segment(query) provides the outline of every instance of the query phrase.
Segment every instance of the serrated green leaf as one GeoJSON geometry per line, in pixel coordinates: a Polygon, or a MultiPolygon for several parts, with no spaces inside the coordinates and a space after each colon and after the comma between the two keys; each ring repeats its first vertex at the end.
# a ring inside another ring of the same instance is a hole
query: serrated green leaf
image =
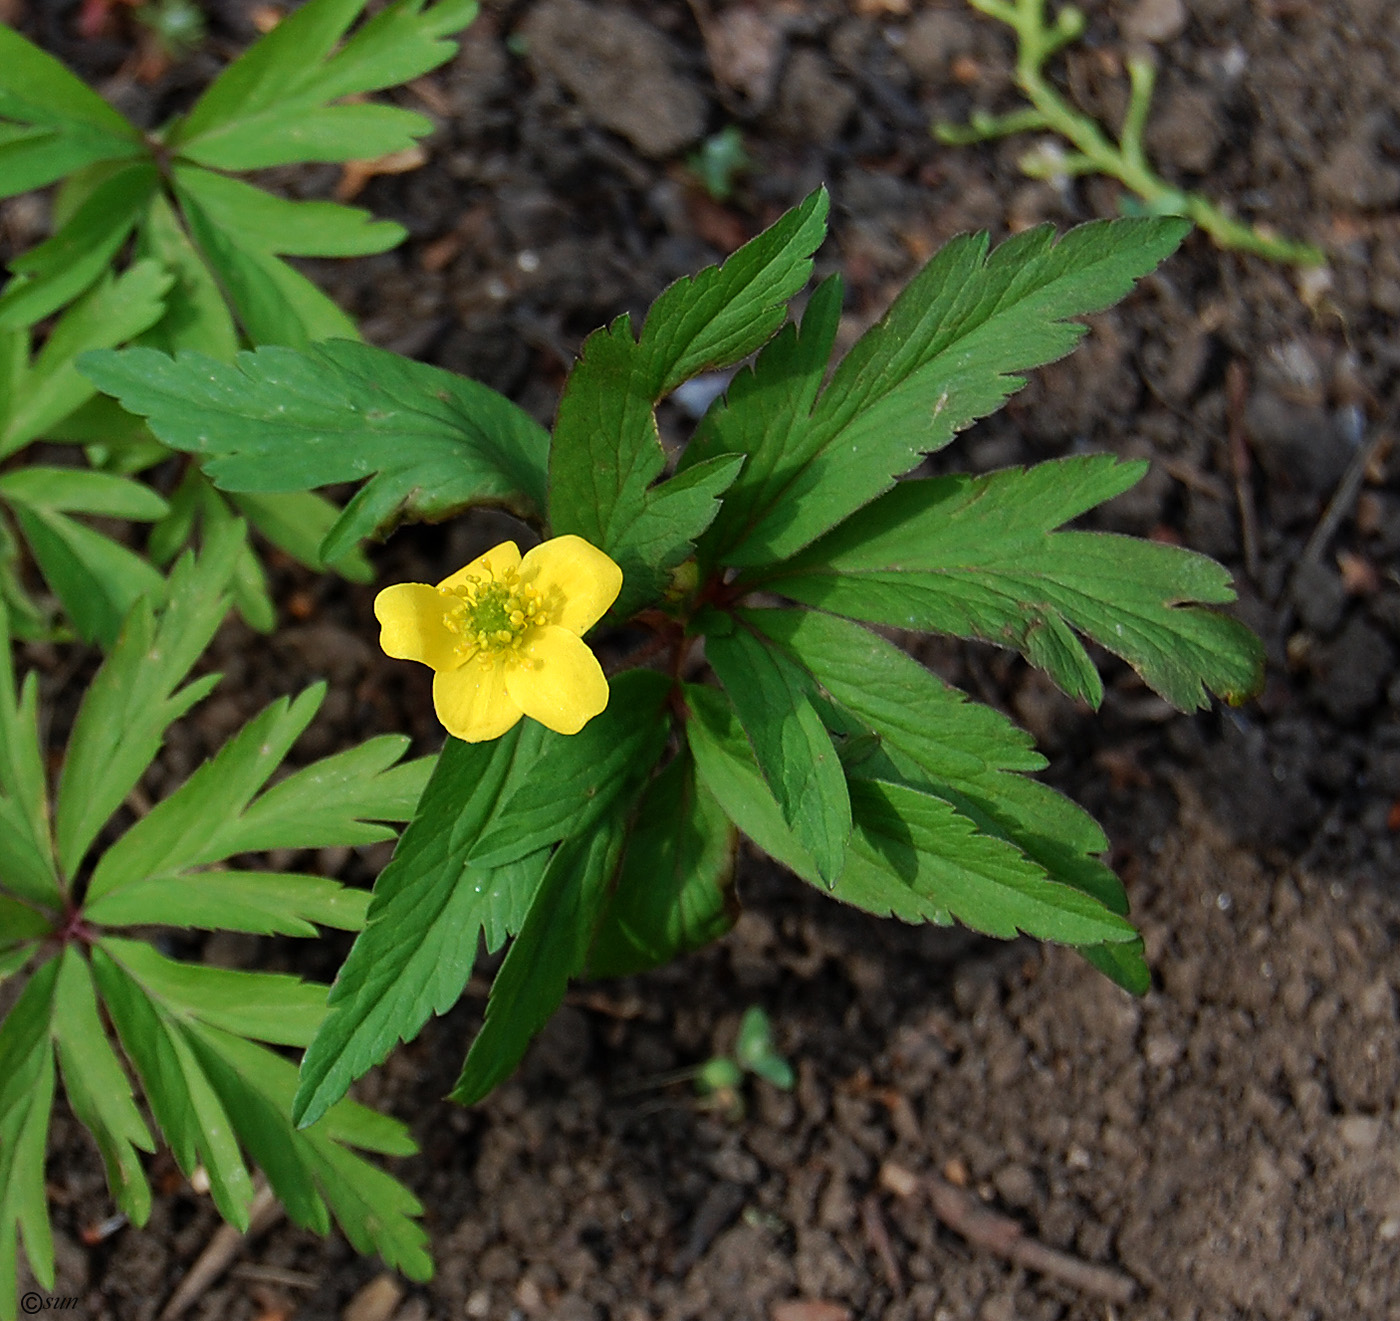
{"type": "Polygon", "coordinates": [[[609,708],[573,738],[518,726],[493,743],[471,744],[449,738],[392,860],[377,881],[366,928],[357,939],[332,988],[329,1016],[305,1055],[294,1113],[299,1124],[312,1123],[357,1077],[383,1058],[398,1040],[412,1039],[431,1013],[442,1014],[455,1003],[472,970],[480,938],[493,950],[520,929],[554,843],[594,821],[626,786],[616,764],[601,766],[570,751],[575,740],[592,738],[585,745],[644,771],[666,734],[660,715],[667,687],[663,675],[634,670],[614,681],[609,708]],[[477,862],[478,850],[491,864],[477,862]]]}
{"type": "Polygon", "coordinates": [[[905,781],[945,798],[986,833],[998,834],[1017,845],[1056,879],[1084,890],[1118,913],[1128,912],[1120,881],[1095,855],[1106,851],[1109,843],[1095,821],[1075,804],[1044,783],[1025,776],[1046,766],[1027,734],[993,709],[974,703],[896,647],[857,624],[810,610],[745,611],[745,619],[776,643],[788,649],[838,705],[874,734],[905,781]]]}
{"type": "Polygon", "coordinates": [[[43,577],[60,600],[80,639],[111,647],[127,613],[140,598],[160,596],[165,581],[149,563],[119,543],[53,509],[31,506],[15,501],[11,508],[43,577]]]}
{"type": "MultiPolygon", "coordinates": [[[[227,303],[210,268],[192,242],[168,200],[159,194],[152,201],[138,227],[136,249],[139,256],[157,260],[174,280],[165,295],[166,315],[139,339],[139,344],[169,353],[185,349],[196,351],[224,361],[232,360],[239,347],[238,333],[227,303]]],[[[114,347],[118,340],[104,347],[114,347]]]]}
{"type": "Polygon", "coordinates": [[[598,919],[619,859],[626,833],[623,814],[616,806],[587,833],[567,839],[556,851],[531,902],[530,909],[493,982],[482,1028],[473,1041],[450,1098],[466,1106],[476,1103],[514,1072],[530,1042],[562,1001],[570,979],[582,971],[598,919]]]}
{"type": "Polygon", "coordinates": [[[1145,995],[1151,987],[1151,973],[1146,961],[1144,944],[1140,937],[1135,941],[1077,947],[1076,951],[1098,970],[1129,993],[1139,996],[1145,995]]]}
{"type": "Polygon", "coordinates": [[[123,1049],[139,1077],[152,1114],[179,1165],[188,1177],[200,1166],[208,1174],[210,1190],[221,1216],[240,1229],[247,1229],[254,1189],[236,1140],[234,1123],[190,1047],[182,1023],[161,1011],[141,986],[107,951],[108,940],[98,941],[92,952],[92,971],[123,1049]]]}
{"type": "Polygon", "coordinates": [[[146,603],[140,601],[127,617],[115,647],[88,688],[72,729],[59,782],[55,812],[55,837],[64,874],[73,876],[100,828],[137,783],[158,751],[165,729],[211,689],[218,676],[206,676],[180,688],[181,681],[208,644],[227,610],[226,587],[242,542],[241,525],[207,538],[199,561],[187,556],[172,572],[167,603],[157,618],[146,603]]]}
{"type": "Polygon", "coordinates": [[[46,1202],[44,1174],[48,1130],[55,1085],[54,1057],[49,1034],[58,964],[52,959],[36,971],[0,1025],[0,1307],[13,1307],[17,1285],[17,1254],[21,1235],[32,1273],[43,1288],[52,1290],[54,1282],[54,1249],[46,1202]]]}
{"type": "Polygon", "coordinates": [[[10,263],[13,276],[0,296],[0,331],[20,329],[33,325],[85,291],[103,274],[158,188],[158,175],[154,164],[143,160],[121,166],[99,185],[55,235],[10,263]]]}
{"type": "MultiPolygon", "coordinates": [[[[9,949],[22,944],[28,949],[36,937],[47,935],[54,929],[55,919],[53,915],[44,913],[32,905],[0,891],[0,949],[9,949]]],[[[15,887],[8,886],[13,892],[15,887]]]]}
{"type": "Polygon", "coordinates": [[[1041,868],[1008,842],[981,833],[947,801],[903,785],[855,779],[850,786],[855,827],[848,866],[833,889],[833,895],[880,916],[891,915],[909,922],[945,922],[949,915],[982,934],[1009,939],[1021,932],[1043,939],[1078,945],[1137,940],[1137,933],[1129,923],[1080,890],[1048,879],[1041,868]]]}
{"type": "Polygon", "coordinates": [[[32,365],[19,371],[7,390],[0,393],[0,458],[14,452],[71,414],[95,395],[95,387],[76,371],[73,360],[88,349],[111,348],[144,331],[162,315],[164,295],[171,285],[171,277],[154,261],[139,261],[117,278],[105,278],[63,314],[32,365]]]}
{"type": "Polygon", "coordinates": [[[1262,650],[1251,632],[1233,619],[1194,603],[1221,604],[1235,599],[1228,573],[1212,560],[1174,547],[1110,534],[1052,531],[1057,524],[1125,487],[1142,472],[1139,465],[1120,465],[1110,456],[1084,456],[990,474],[906,481],[765,580],[790,597],[868,622],[976,637],[1018,649],[1035,663],[1055,666],[1047,672],[1069,692],[1097,705],[1103,690],[1070,626],[1128,662],[1152,688],[1181,710],[1208,705],[1207,689],[1237,703],[1256,691],[1262,678],[1262,650]],[[1053,627],[1056,645],[1044,642],[1053,627]]]}
{"type": "Polygon", "coordinates": [[[742,624],[725,635],[712,634],[706,637],[706,657],[728,693],[755,754],[758,765],[796,839],[810,852],[822,877],[832,883],[840,874],[851,829],[851,811],[844,772],[830,737],[809,699],[810,678],[788,658],[742,624]]]}
{"type": "Polygon", "coordinates": [[[337,881],[313,875],[243,871],[216,871],[143,878],[87,906],[86,918],[100,926],[155,925],[311,937],[319,935],[318,925],[353,931],[363,928],[370,897],[367,891],[351,889],[337,881]]]}
{"type": "Polygon", "coordinates": [[[622,976],[649,970],[718,939],[732,927],[736,913],[729,891],[736,838],[727,818],[712,794],[697,781],[692,757],[683,754],[673,759],[648,787],[638,806],[614,887],[599,923],[588,958],[588,976],[622,976]]]}
{"type": "Polygon", "coordinates": [[[782,379],[794,364],[814,374],[832,313],[825,305],[809,346],[777,351],[707,428],[703,453],[750,452],[755,485],[745,492],[742,526],[726,521],[724,539],[710,542],[707,552],[727,565],[757,566],[781,562],[890,487],[892,481],[977,418],[991,412],[1025,382],[1015,373],[1053,361],[1070,351],[1086,328],[1071,319],[1115,303],[1177,246],[1191,225],[1178,219],[1100,221],[1074,228],[1056,243],[1050,225],[1024,231],[989,252],[986,235],[960,237],[944,246],[899,296],[887,315],[854,345],[812,405],[809,378],[800,386],[782,379]]]}
{"type": "MultiPolygon", "coordinates": [[[[555,536],[573,532],[601,548],[622,566],[625,584],[652,573],[646,545],[666,528],[674,564],[716,513],[711,502],[689,510],[683,524],[676,505],[663,514],[663,503],[690,491],[694,478],[680,477],[655,490],[649,489],[665,467],[654,414],[655,403],[682,381],[708,368],[731,364],[755,349],[777,330],[786,315],[786,302],[809,277],[812,253],[824,237],[827,196],[822,189],[734,254],[724,264],[672,285],[654,303],[638,341],[626,316],[589,337],[567,383],[558,411],[550,457],[550,523],[555,536]]],[[[719,465],[708,469],[727,482],[734,472],[719,465]]],[[[704,491],[711,499],[724,487],[717,485],[704,491]]]]}
{"type": "Polygon", "coordinates": [[[66,1096],[74,1114],[93,1136],[103,1157],[109,1187],[122,1210],[139,1226],[147,1221],[151,1207],[151,1193],[137,1151],[154,1152],[154,1143],[134,1103],[130,1082],[113,1050],[100,1017],[91,975],[83,957],[71,945],[62,954],[54,993],[52,1033],[59,1059],[66,1096]]]}
{"type": "Polygon", "coordinates": [[[369,92],[405,84],[449,60],[457,49],[457,43],[443,39],[458,33],[474,21],[480,7],[475,0],[444,0],[425,9],[421,0],[401,0],[368,19],[300,91],[327,99],[369,92]]]}
{"type": "Polygon", "coordinates": [[[450,373],[360,344],[335,342],[317,344],[303,354],[275,347],[242,354],[231,366],[188,352],[173,360],[146,350],[86,355],[79,366],[101,388],[119,397],[128,409],[150,419],[152,429],[167,445],[203,456],[205,471],[224,489],[239,491],[299,491],[343,481],[370,479],[351,501],[320,549],[333,562],[363,537],[392,527],[403,515],[432,522],[481,503],[504,505],[524,517],[538,517],[543,507],[549,436],[528,415],[492,390],[450,373]]]}
{"type": "Polygon", "coordinates": [[[342,162],[359,159],[375,159],[410,148],[416,140],[433,132],[433,122],[424,115],[397,107],[370,103],[315,106],[298,97],[292,104],[279,104],[225,128],[212,130],[182,146],[181,156],[197,164],[219,170],[249,171],[302,162],[342,162]]]}
{"type": "Polygon", "coordinates": [[[408,232],[398,223],[374,220],[368,211],[323,201],[297,202],[275,196],[242,181],[202,169],[175,164],[172,173],[176,197],[192,199],[204,216],[220,229],[237,234],[239,244],[274,255],[345,257],[382,252],[401,242],[408,232]]]}
{"type": "Polygon", "coordinates": [[[196,1021],[252,1039],[280,1045],[303,1046],[309,1041],[325,1012],[327,987],[292,975],[225,969],[168,959],[143,941],[107,936],[100,939],[100,948],[167,1018],[187,1025],[196,1021]]]}

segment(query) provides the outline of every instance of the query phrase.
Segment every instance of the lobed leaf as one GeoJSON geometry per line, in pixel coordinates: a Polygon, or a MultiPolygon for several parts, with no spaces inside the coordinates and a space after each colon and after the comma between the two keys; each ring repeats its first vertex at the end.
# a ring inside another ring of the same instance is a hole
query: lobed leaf
{"type": "Polygon", "coordinates": [[[906,481],[796,558],[766,575],[765,581],[789,597],[867,622],[974,637],[1016,648],[1067,691],[1096,705],[1102,700],[1102,682],[1072,628],[1127,661],[1155,691],[1183,711],[1207,705],[1207,689],[1237,704],[1259,688],[1263,662],[1261,646],[1245,626],[1197,603],[1220,604],[1235,599],[1226,570],[1204,556],[1156,543],[1101,533],[1052,531],[1059,523],[1134,483],[1144,468],[1101,455],[1077,457],[977,477],[963,476],[906,481]]]}
{"type": "Polygon", "coordinates": [[[171,447],[200,455],[207,475],[224,489],[236,491],[302,491],[338,482],[369,479],[348,505],[320,548],[326,559],[336,560],[364,536],[389,529],[402,515],[435,521],[480,503],[502,504],[524,517],[543,509],[549,436],[520,409],[486,387],[453,374],[357,343],[329,342],[299,353],[283,348],[262,348],[226,365],[189,352],[172,359],[145,349],[85,355],[79,366],[101,389],[118,397],[129,410],[149,418],[153,432],[171,447]]]}
{"type": "Polygon", "coordinates": [[[1016,373],[1054,360],[1069,352],[1086,328],[1071,319],[1113,304],[1174,249],[1191,226],[1185,220],[1165,219],[1099,221],[1078,227],[1056,242],[1050,225],[1022,232],[989,252],[986,235],[960,237],[943,247],[899,296],[885,317],[861,337],[816,396],[839,311],[840,287],[832,283],[814,297],[800,335],[790,333],[759,359],[751,376],[741,376],[727,402],[711,411],[697,437],[697,456],[747,452],[751,464],[728,502],[734,507],[702,548],[709,558],[745,568],[780,563],[887,489],[924,454],[940,448],[972,421],[993,411],[1024,382],[1016,373]]]}

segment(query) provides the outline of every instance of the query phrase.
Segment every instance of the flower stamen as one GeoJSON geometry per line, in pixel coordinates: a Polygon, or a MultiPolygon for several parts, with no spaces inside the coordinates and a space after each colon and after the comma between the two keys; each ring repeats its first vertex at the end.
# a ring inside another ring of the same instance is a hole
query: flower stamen
{"type": "Polygon", "coordinates": [[[502,662],[509,668],[538,669],[540,662],[521,654],[532,630],[550,622],[542,595],[534,585],[519,582],[518,572],[513,568],[495,576],[488,567],[483,574],[473,574],[451,587],[439,586],[438,591],[445,599],[444,624],[460,640],[454,649],[464,663],[475,658],[483,667],[502,662]]]}

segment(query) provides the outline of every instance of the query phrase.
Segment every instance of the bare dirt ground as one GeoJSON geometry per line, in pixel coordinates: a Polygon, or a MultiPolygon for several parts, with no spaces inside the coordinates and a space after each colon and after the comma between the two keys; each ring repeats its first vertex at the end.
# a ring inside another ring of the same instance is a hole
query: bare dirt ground
{"type": "MultiPolygon", "coordinates": [[[[1090,448],[1153,459],[1152,476],[1102,515],[1102,525],[1178,541],[1227,561],[1272,660],[1267,691],[1246,709],[1180,718],[1117,669],[1096,717],[994,650],[930,643],[921,654],[949,678],[1014,714],[1053,759],[1052,778],[1103,820],[1148,942],[1155,988],[1135,1002],[1063,950],[883,924],[837,907],[752,854],[740,862],[744,918],[721,945],[646,979],[579,987],[511,1083],[471,1112],[442,1103],[483,1003],[477,992],[366,1081],[359,1094],[414,1122],[424,1152],[398,1169],[424,1200],[440,1268],[427,1287],[382,1278],[380,1265],[281,1224],[248,1243],[186,1315],[214,1319],[678,1321],[682,1318],[1121,1321],[1400,1317],[1400,717],[1400,480],[1393,444],[1400,408],[1400,5],[1375,0],[1089,0],[1089,36],[1060,66],[1066,88],[1095,114],[1121,114],[1128,43],[1149,43],[1162,73],[1148,141],[1166,175],[1330,251],[1328,283],[1215,249],[1199,235],[1094,330],[1076,356],[1038,375],[1003,414],[964,436],[939,462],[980,470],[1090,448]],[[637,1091],[639,1083],[726,1046],[746,1005],[765,1007],[800,1080],[790,1096],[758,1083],[739,1121],[701,1112],[683,1086],[637,1091]],[[1062,1256],[1030,1265],[1007,1258],[1008,1226],[933,1210],[951,1184],[1062,1256]]],[[[922,259],[954,232],[1112,214],[1116,189],[1091,180],[1060,191],[1017,174],[1022,141],[953,150],[930,138],[929,121],[1014,106],[1005,33],[955,0],[771,0],[611,4],[489,1],[456,62],[402,95],[439,122],[420,170],[370,180],[359,201],[407,225],[413,238],[393,254],[317,270],[377,342],[483,379],[547,418],[584,333],[731,249],[821,182],[833,193],[833,232],[818,265],[847,274],[851,336],[879,314],[922,259]],[[709,199],[683,161],[702,138],[735,122],[754,164],[724,204],[709,199]]],[[[285,626],[268,640],[228,627],[216,665],[231,676],[170,756],[194,759],[272,696],[329,676],[333,696],[299,749],[308,758],[386,728],[438,739],[424,675],[378,656],[366,590],[283,573],[285,626]]],[[[83,1236],[111,1212],[96,1154],[63,1118],[49,1172],[60,1248],[59,1294],[80,1296],[86,1318],[153,1318],[218,1228],[212,1209],[172,1173],[148,1228],[83,1236]]],[[[130,78],[123,44],[75,40],[72,5],[28,4],[23,23],[134,114],[155,118],[250,36],[249,4],[210,2],[214,42],[152,90],[130,78]]],[[[385,580],[439,577],[498,529],[481,520],[399,535],[378,556],[385,580]]],[[[345,945],[218,940],[205,956],[331,976],[345,945]]],[[[323,196],[339,177],[332,169],[299,174],[288,187],[323,196]]],[[[372,859],[329,856],[321,864],[367,878],[372,859]]],[[[9,209],[7,243],[43,217],[9,209]]]]}

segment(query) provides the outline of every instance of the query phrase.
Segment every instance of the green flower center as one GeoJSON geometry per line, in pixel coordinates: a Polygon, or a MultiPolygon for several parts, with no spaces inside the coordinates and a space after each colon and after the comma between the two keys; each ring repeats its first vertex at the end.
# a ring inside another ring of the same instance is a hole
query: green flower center
{"type": "Polygon", "coordinates": [[[447,598],[444,621],[448,629],[459,637],[455,650],[465,663],[474,658],[485,665],[503,662],[527,667],[537,663],[522,655],[521,650],[531,630],[548,622],[541,593],[533,585],[520,583],[516,569],[509,569],[498,578],[491,574],[473,575],[451,588],[439,587],[439,592],[447,598]]]}

